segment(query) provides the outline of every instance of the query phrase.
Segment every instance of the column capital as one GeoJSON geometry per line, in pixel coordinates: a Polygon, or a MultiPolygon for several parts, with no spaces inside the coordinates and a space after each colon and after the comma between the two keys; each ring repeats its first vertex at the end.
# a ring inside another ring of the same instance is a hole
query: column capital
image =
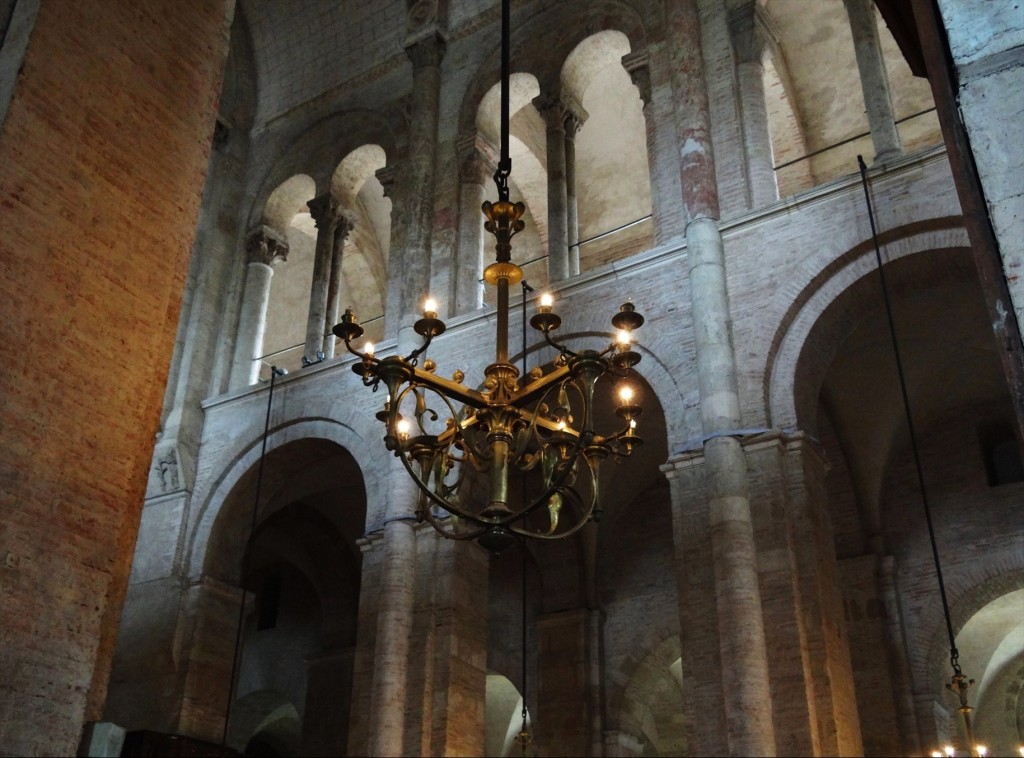
{"type": "Polygon", "coordinates": [[[566,102],[566,98],[555,92],[543,93],[534,98],[532,102],[543,119],[549,129],[559,129],[571,136],[582,126],[588,115],[580,106],[574,106],[566,102]]]}
{"type": "Polygon", "coordinates": [[[261,225],[247,235],[245,246],[250,263],[261,263],[272,267],[279,261],[286,261],[289,250],[289,246],[286,240],[274,229],[266,225],[261,225]]]}
{"type": "Polygon", "coordinates": [[[385,197],[394,199],[395,180],[397,173],[396,168],[392,163],[379,169],[374,174],[382,186],[384,198],[385,197]]]}
{"type": "Polygon", "coordinates": [[[314,198],[307,202],[307,206],[314,221],[317,229],[325,228],[334,222],[338,211],[338,207],[330,192],[328,192],[314,198]]]}
{"type": "Polygon", "coordinates": [[[773,20],[761,3],[756,0],[745,0],[740,4],[730,9],[728,13],[728,25],[737,59],[739,63],[761,62],[767,46],[778,44],[778,37],[773,20]]]}
{"type": "Polygon", "coordinates": [[[645,49],[623,55],[620,62],[629,75],[633,84],[638,88],[644,110],[651,103],[651,87],[649,61],[649,52],[645,49]]]}
{"type": "Polygon", "coordinates": [[[423,35],[406,42],[405,51],[413,65],[414,71],[426,68],[439,68],[445,52],[446,44],[445,39],[436,28],[431,28],[423,35]]]}

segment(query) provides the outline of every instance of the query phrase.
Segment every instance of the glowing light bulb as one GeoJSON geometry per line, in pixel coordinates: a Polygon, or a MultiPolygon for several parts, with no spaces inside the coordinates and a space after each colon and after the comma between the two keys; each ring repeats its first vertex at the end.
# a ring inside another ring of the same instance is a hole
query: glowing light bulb
{"type": "Polygon", "coordinates": [[[955,748],[951,745],[946,745],[943,750],[946,756],[950,758],[955,755],[955,748]]]}
{"type": "Polygon", "coordinates": [[[940,751],[936,750],[931,752],[931,758],[943,758],[943,753],[940,751]]]}
{"type": "Polygon", "coordinates": [[[977,754],[983,758],[987,753],[987,746],[983,744],[978,744],[975,748],[977,754]]]}
{"type": "Polygon", "coordinates": [[[367,355],[372,357],[375,351],[375,347],[373,343],[368,340],[364,346],[363,352],[367,355]]]}
{"type": "Polygon", "coordinates": [[[1018,749],[1019,755],[1023,758],[1024,758],[1024,745],[1022,745],[1018,747],[1018,749]]]}
{"type": "Polygon", "coordinates": [[[635,430],[637,426],[637,423],[635,419],[630,419],[629,424],[629,429],[631,430],[635,430]]]}
{"type": "Polygon", "coordinates": [[[408,420],[403,418],[398,421],[396,427],[398,433],[401,438],[405,438],[408,437],[410,431],[411,425],[408,420]]]}
{"type": "Polygon", "coordinates": [[[616,341],[621,346],[627,347],[631,344],[632,338],[631,333],[625,330],[620,330],[617,332],[616,341]]]}
{"type": "Polygon", "coordinates": [[[428,297],[424,304],[425,315],[428,314],[436,314],[438,306],[436,301],[433,297],[428,297]]]}
{"type": "Polygon", "coordinates": [[[551,308],[553,305],[553,296],[549,293],[543,293],[540,298],[540,306],[543,308],[551,308]]]}
{"type": "Polygon", "coordinates": [[[635,395],[634,390],[629,385],[625,385],[619,388],[619,397],[623,404],[630,404],[635,395]]]}
{"type": "Polygon", "coordinates": [[[559,431],[565,431],[567,427],[566,422],[563,420],[559,420],[557,423],[557,427],[559,431]]]}

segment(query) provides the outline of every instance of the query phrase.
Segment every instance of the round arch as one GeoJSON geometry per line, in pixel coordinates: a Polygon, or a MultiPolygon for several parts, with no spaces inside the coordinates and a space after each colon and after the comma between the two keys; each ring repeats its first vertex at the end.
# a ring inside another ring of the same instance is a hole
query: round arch
{"type": "MultiPolygon", "coordinates": [[[[203,574],[205,562],[217,521],[222,518],[225,502],[247,474],[253,478],[261,454],[262,438],[261,434],[240,446],[240,450],[210,487],[209,492],[201,500],[196,511],[197,516],[188,533],[184,550],[187,576],[197,582],[203,574]]],[[[366,499],[366,518],[382,509],[384,488],[375,462],[368,454],[366,441],[347,425],[329,419],[313,418],[286,423],[271,429],[267,439],[267,456],[291,443],[303,440],[319,440],[333,444],[351,458],[363,481],[366,499]]]]}
{"type": "Polygon", "coordinates": [[[365,145],[378,145],[388,157],[399,153],[398,137],[387,118],[379,112],[367,109],[354,109],[327,116],[308,126],[276,137],[266,149],[272,153],[263,174],[256,179],[257,190],[247,214],[249,227],[256,223],[271,192],[288,177],[300,173],[306,174],[314,180],[314,192],[304,202],[330,190],[333,174],[346,155],[365,145]]]}
{"type": "MultiPolygon", "coordinates": [[[[816,273],[795,298],[780,323],[766,357],[766,364],[762,374],[765,378],[765,403],[769,413],[769,425],[780,428],[798,427],[812,423],[822,376],[797,376],[801,359],[813,353],[822,373],[834,354],[835,346],[842,335],[818,330],[814,340],[809,339],[827,309],[858,281],[878,272],[872,242],[868,240],[852,248],[816,273]]],[[[939,219],[935,223],[939,228],[925,230],[900,228],[886,234],[881,241],[885,258],[889,262],[928,251],[965,248],[970,245],[965,230],[961,227],[959,219],[939,219]]],[[[845,328],[837,321],[837,329],[845,328]]]]}

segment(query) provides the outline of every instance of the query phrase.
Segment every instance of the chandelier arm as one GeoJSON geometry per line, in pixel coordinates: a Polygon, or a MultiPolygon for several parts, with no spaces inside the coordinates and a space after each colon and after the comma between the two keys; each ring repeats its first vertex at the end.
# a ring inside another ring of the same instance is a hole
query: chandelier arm
{"type": "MultiPolygon", "coordinates": [[[[597,500],[597,480],[593,476],[593,472],[588,465],[587,470],[591,470],[593,493],[591,497],[589,506],[583,507],[577,523],[571,528],[561,532],[553,533],[537,532],[509,525],[510,530],[521,536],[526,537],[549,540],[561,539],[570,536],[580,530],[589,521],[597,500]]],[[[575,497],[577,502],[583,506],[583,501],[575,492],[574,487],[565,491],[572,492],[571,497],[575,497]]]]}
{"type": "Polygon", "coordinates": [[[509,404],[519,407],[529,404],[546,392],[550,386],[562,380],[569,375],[569,369],[567,365],[557,367],[551,372],[528,384],[512,395],[509,404]]]}
{"type": "Polygon", "coordinates": [[[364,363],[373,364],[379,363],[379,359],[372,355],[356,350],[351,346],[350,337],[346,336],[344,342],[346,349],[355,356],[363,360],[364,363]]]}
{"type": "Polygon", "coordinates": [[[447,539],[460,540],[464,540],[475,539],[487,532],[490,527],[481,527],[477,529],[461,533],[454,529],[450,530],[445,529],[440,520],[435,517],[430,508],[424,511],[424,520],[431,525],[431,527],[447,539]]]}
{"type": "Polygon", "coordinates": [[[448,500],[440,496],[431,489],[427,483],[423,482],[421,478],[409,461],[406,451],[399,450],[398,456],[413,480],[423,493],[438,506],[472,523],[489,526],[498,525],[498,521],[486,521],[475,515],[463,510],[448,500]]]}
{"type": "Polygon", "coordinates": [[[463,445],[467,455],[469,456],[471,462],[478,471],[482,472],[486,470],[487,466],[485,462],[491,461],[491,456],[487,450],[481,450],[480,446],[468,436],[464,435],[460,431],[458,435],[458,439],[463,445]]]}
{"type": "Polygon", "coordinates": [[[416,349],[408,356],[404,358],[404,362],[411,364],[414,368],[418,357],[428,349],[434,336],[428,332],[424,339],[424,343],[420,347],[416,349]]]}
{"type": "Polygon", "coordinates": [[[528,506],[494,521],[495,525],[507,526],[528,516],[546,504],[550,497],[561,490],[565,485],[565,481],[574,468],[579,452],[575,455],[564,459],[560,472],[556,474],[557,481],[547,487],[544,493],[528,506]]]}
{"type": "Polygon", "coordinates": [[[550,336],[550,330],[546,329],[542,332],[546,342],[560,352],[560,354],[578,358],[578,354],[567,347],[553,340],[550,336]]]}
{"type": "MultiPolygon", "coordinates": [[[[529,424],[523,436],[523,442],[517,450],[513,459],[517,461],[524,455],[531,438],[535,439],[543,445],[543,441],[540,437],[538,431],[538,423],[541,417],[540,413],[536,412],[519,409],[520,418],[529,415],[529,424]]],[[[549,381],[546,387],[542,386],[537,389],[538,392],[544,390],[538,401],[538,406],[545,404],[547,398],[550,393],[557,385],[549,381]]],[[[522,471],[528,470],[536,464],[532,464],[526,468],[520,467],[522,471]]]]}
{"type": "MultiPolygon", "coordinates": [[[[480,393],[455,381],[443,378],[417,367],[409,366],[411,375],[416,383],[426,386],[438,393],[461,402],[474,408],[485,408],[488,404],[486,398],[480,393]]],[[[458,414],[453,414],[456,419],[458,414]]]]}

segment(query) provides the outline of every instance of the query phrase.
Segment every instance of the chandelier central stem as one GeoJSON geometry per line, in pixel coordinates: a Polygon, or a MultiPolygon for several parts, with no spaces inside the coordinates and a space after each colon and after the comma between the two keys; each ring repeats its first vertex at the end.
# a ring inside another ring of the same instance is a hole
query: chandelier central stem
{"type": "Polygon", "coordinates": [[[508,363],[509,306],[509,279],[503,276],[498,279],[497,286],[497,323],[496,346],[496,362],[500,364],[508,363]]]}

